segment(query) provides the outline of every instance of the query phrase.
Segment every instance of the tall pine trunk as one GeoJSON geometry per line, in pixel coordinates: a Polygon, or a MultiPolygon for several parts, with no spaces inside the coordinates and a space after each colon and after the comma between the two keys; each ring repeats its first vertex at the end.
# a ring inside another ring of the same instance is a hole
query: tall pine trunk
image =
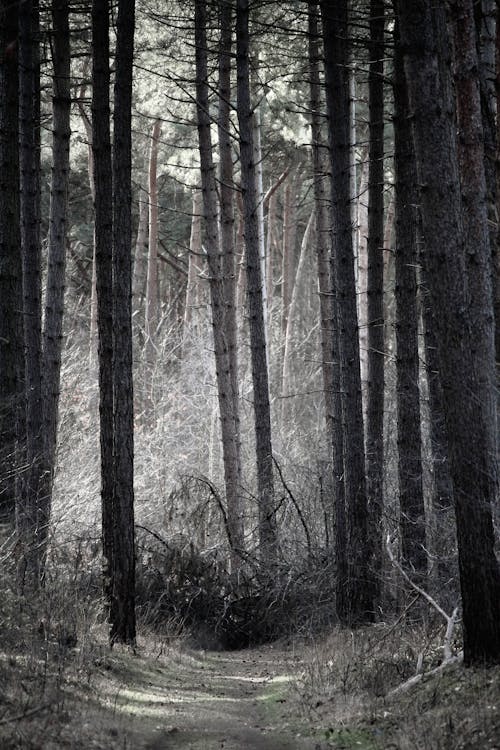
{"type": "Polygon", "coordinates": [[[318,25],[319,3],[310,1],[308,22],[309,48],[312,151],[314,175],[313,179],[316,219],[316,234],[318,279],[320,302],[322,367],[325,402],[325,413],[327,433],[331,445],[332,457],[333,492],[331,517],[335,534],[336,590],[336,608],[340,621],[346,621],[348,615],[346,598],[347,586],[347,548],[343,460],[343,438],[342,431],[340,373],[338,362],[338,317],[329,264],[329,250],[331,243],[331,232],[327,145],[324,141],[321,117],[322,107],[320,65],[320,41],[318,25]]]}
{"type": "MultiPolygon", "coordinates": [[[[491,510],[496,501],[497,481],[496,428],[494,402],[494,333],[490,268],[483,258],[490,253],[487,243],[469,246],[476,220],[469,223],[467,214],[463,212],[450,65],[450,42],[443,10],[434,6],[427,0],[400,0],[401,39],[405,49],[405,68],[412,118],[425,243],[424,258],[433,310],[455,501],[463,614],[464,660],[467,665],[500,661],[500,574],[494,550],[494,537],[491,510]],[[477,263],[473,278],[466,256],[477,263]]],[[[472,89],[469,105],[472,118],[479,117],[476,94],[472,89]]],[[[468,11],[467,5],[452,3],[454,12],[468,11]]],[[[463,48],[463,53],[474,59],[473,50],[463,48]]],[[[484,199],[484,173],[480,199],[484,199]]]]}
{"type": "Polygon", "coordinates": [[[220,199],[220,235],[222,258],[225,308],[225,329],[232,383],[233,408],[238,446],[238,454],[240,451],[239,385],[238,378],[238,355],[236,293],[236,259],[234,229],[235,189],[233,171],[231,132],[231,71],[232,49],[233,5],[222,0],[220,4],[219,83],[218,127],[220,199]]]}
{"type": "Polygon", "coordinates": [[[228,535],[231,552],[231,567],[234,572],[240,567],[244,541],[243,518],[241,500],[241,471],[239,447],[238,421],[234,388],[236,375],[232,370],[232,362],[226,335],[226,294],[227,284],[225,278],[218,219],[216,172],[213,160],[213,150],[211,138],[211,120],[209,112],[209,91],[206,30],[207,18],[205,2],[197,0],[195,4],[196,84],[197,118],[206,244],[208,264],[219,408],[221,427],[227,510],[228,535]]]}
{"type": "Polygon", "coordinates": [[[53,135],[52,146],[53,162],[49,219],[49,237],[47,283],[43,337],[43,367],[44,375],[43,386],[44,402],[43,407],[46,469],[47,473],[46,488],[47,495],[46,504],[50,512],[53,477],[55,468],[60,388],[61,356],[62,352],[66,257],[68,187],[69,179],[71,94],[70,89],[70,51],[69,0],[53,0],[52,13],[54,33],[53,40],[53,135]]]}
{"type": "Polygon", "coordinates": [[[19,118],[21,247],[23,259],[23,305],[25,350],[26,428],[25,457],[26,467],[23,473],[22,490],[22,501],[19,505],[18,522],[20,537],[27,543],[24,552],[24,583],[31,589],[38,587],[42,573],[45,542],[48,531],[48,519],[42,499],[43,454],[41,364],[41,254],[40,219],[40,115],[39,96],[40,80],[39,57],[39,11],[37,2],[28,0],[20,5],[19,20],[19,118]]]}
{"type": "Polygon", "coordinates": [[[132,79],[134,49],[135,0],[119,0],[118,7],[116,44],[113,127],[113,251],[112,263],[113,271],[113,446],[114,472],[113,501],[114,521],[113,588],[111,604],[111,641],[134,644],[136,636],[135,607],[135,568],[133,459],[134,455],[134,414],[132,360],[132,294],[131,159],[132,155],[131,132],[132,79]]]}
{"type": "Polygon", "coordinates": [[[421,275],[419,291],[420,295],[425,354],[425,365],[428,393],[429,423],[429,438],[431,457],[432,489],[431,500],[432,513],[428,527],[430,534],[430,550],[435,562],[432,572],[432,576],[435,587],[440,593],[439,599],[451,612],[456,605],[458,582],[458,573],[456,567],[456,527],[454,515],[453,486],[451,478],[442,389],[432,307],[424,268],[420,265],[421,275]],[[451,584],[456,579],[456,585],[451,584]]]}
{"type": "Polygon", "coordinates": [[[384,0],[370,0],[369,81],[369,174],[368,197],[368,231],[367,250],[368,262],[367,285],[368,349],[368,379],[366,419],[366,464],[370,527],[369,534],[371,577],[374,586],[373,591],[374,602],[379,599],[382,573],[382,526],[383,504],[384,436],[384,300],[384,50],[384,27],[385,23],[384,0]]]}
{"type": "Polygon", "coordinates": [[[373,619],[372,587],[369,577],[368,517],[360,369],[358,329],[350,205],[350,167],[348,45],[348,17],[346,0],[331,3],[323,0],[321,4],[325,60],[325,75],[330,146],[332,215],[333,221],[332,278],[336,293],[339,336],[340,381],[342,396],[342,426],[344,438],[344,474],[348,535],[348,581],[346,595],[346,621],[353,625],[373,619]]]}
{"type": "Polygon", "coordinates": [[[404,564],[411,576],[421,583],[427,571],[426,534],[422,472],[422,453],[419,374],[417,286],[417,219],[416,170],[402,53],[396,25],[394,63],[395,210],[396,231],[395,244],[396,368],[397,428],[401,551],[404,564]]]}
{"type": "Polygon", "coordinates": [[[278,538],[274,500],[273,464],[269,391],[264,312],[263,308],[261,267],[259,253],[259,237],[255,172],[249,75],[249,0],[237,0],[236,36],[237,40],[237,105],[240,141],[241,187],[243,201],[246,262],[247,294],[248,298],[256,446],[259,523],[259,544],[261,559],[264,567],[272,567],[276,561],[278,538]]]}
{"type": "Polygon", "coordinates": [[[104,570],[104,589],[110,617],[112,597],[114,511],[113,504],[113,380],[112,375],[113,353],[113,278],[112,267],[113,219],[109,89],[110,83],[109,56],[109,1],[94,0],[92,8],[92,140],[95,192],[95,258],[97,305],[99,375],[99,404],[100,426],[102,527],[104,570]]]}

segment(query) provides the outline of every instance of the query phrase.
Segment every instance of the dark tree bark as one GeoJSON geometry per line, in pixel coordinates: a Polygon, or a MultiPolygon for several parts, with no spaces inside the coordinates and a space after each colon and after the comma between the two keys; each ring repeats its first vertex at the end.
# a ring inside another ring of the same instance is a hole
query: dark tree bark
{"type": "MultiPolygon", "coordinates": [[[[491,324],[491,307],[484,305],[483,297],[486,290],[491,293],[491,266],[484,163],[484,135],[478,75],[478,61],[472,0],[450,0],[450,17],[455,43],[455,81],[458,133],[458,149],[464,221],[464,238],[467,251],[465,256],[469,295],[472,317],[478,321],[481,329],[491,324]],[[488,278],[488,287],[483,285],[488,278]]],[[[492,386],[488,370],[484,375],[484,383],[487,388],[492,386]]]]}
{"type": "Polygon", "coordinates": [[[134,450],[134,424],[132,358],[132,299],[131,154],[131,127],[132,75],[134,51],[135,0],[119,0],[118,7],[115,63],[113,151],[113,445],[114,470],[113,475],[114,546],[112,579],[111,620],[111,640],[134,645],[136,636],[135,605],[135,558],[133,464],[134,450]]]}
{"type": "Polygon", "coordinates": [[[0,5],[0,246],[0,453],[2,471],[0,479],[0,514],[3,520],[14,521],[17,496],[17,446],[22,434],[22,413],[24,409],[24,343],[22,309],[22,266],[20,232],[18,126],[18,49],[17,45],[19,5],[8,0],[1,0],[0,5]]]}
{"type": "Polygon", "coordinates": [[[277,554],[278,537],[275,513],[270,408],[264,313],[262,299],[262,279],[259,252],[259,238],[252,125],[252,113],[249,78],[249,0],[237,0],[236,36],[237,40],[237,106],[240,137],[241,186],[243,201],[247,288],[249,314],[256,445],[259,515],[259,541],[262,563],[268,567],[273,565],[277,554]]]}
{"type": "Polygon", "coordinates": [[[325,59],[325,75],[331,163],[331,191],[333,224],[332,277],[337,296],[337,307],[339,339],[340,380],[342,396],[342,425],[344,437],[344,470],[348,533],[348,552],[347,623],[354,625],[373,619],[372,583],[369,579],[368,517],[365,468],[364,438],[360,373],[359,346],[350,208],[349,105],[347,1],[343,0],[332,2],[323,0],[321,4],[325,59]]]}
{"type": "Polygon", "coordinates": [[[347,587],[347,549],[344,484],[343,477],[343,438],[342,434],[340,374],[337,355],[338,341],[337,318],[329,265],[329,248],[331,244],[330,227],[328,160],[327,146],[323,139],[321,116],[322,108],[320,66],[320,40],[318,28],[319,4],[314,0],[309,3],[309,48],[311,119],[314,193],[316,217],[316,247],[320,304],[323,384],[325,396],[325,410],[327,434],[332,447],[333,488],[334,492],[331,517],[335,533],[336,593],[338,618],[345,620],[347,616],[345,594],[347,587]]]}
{"type": "Polygon", "coordinates": [[[419,377],[417,283],[418,250],[417,245],[417,218],[416,171],[403,59],[396,24],[394,64],[395,211],[396,230],[395,253],[396,346],[397,350],[396,369],[398,467],[401,549],[403,563],[416,582],[421,583],[427,571],[426,532],[422,474],[422,453],[419,377]]]}
{"type": "Polygon", "coordinates": [[[474,4],[476,31],[476,41],[478,54],[480,93],[484,143],[484,164],[488,213],[490,225],[490,237],[493,251],[496,243],[497,210],[496,205],[496,146],[497,142],[496,123],[497,104],[496,99],[496,44],[497,4],[496,0],[481,0],[474,4]]]}
{"type": "Polygon", "coordinates": [[[234,404],[233,408],[239,452],[240,452],[240,429],[239,406],[237,318],[236,309],[236,261],[234,227],[234,199],[235,189],[233,172],[231,132],[231,77],[233,10],[233,3],[222,0],[220,4],[219,87],[218,128],[219,160],[220,226],[225,306],[225,325],[234,404]]]}
{"type": "MultiPolygon", "coordinates": [[[[405,69],[413,120],[413,130],[422,212],[425,247],[424,258],[433,310],[455,501],[463,614],[464,660],[467,665],[500,661],[500,574],[495,554],[491,507],[496,500],[497,482],[496,427],[494,401],[494,333],[490,268],[484,257],[489,257],[489,245],[482,240],[475,246],[469,246],[476,227],[476,217],[463,212],[452,92],[450,43],[443,8],[432,6],[429,0],[400,0],[401,39],[406,51],[405,69]],[[477,263],[474,273],[470,274],[471,262],[477,263]]],[[[469,108],[472,123],[480,119],[474,90],[470,89],[469,108]]],[[[470,3],[453,3],[453,12],[469,14],[470,3]]],[[[476,164],[483,185],[480,196],[484,201],[484,173],[476,164]]],[[[463,48],[464,57],[475,58],[471,49],[463,48]]],[[[467,165],[466,175],[473,165],[467,165]]]]}
{"type": "Polygon", "coordinates": [[[367,250],[368,261],[367,288],[368,344],[368,379],[366,419],[366,464],[370,527],[369,534],[371,576],[374,602],[379,600],[382,574],[382,523],[383,501],[384,437],[384,269],[384,54],[385,50],[384,37],[385,16],[383,0],[371,0],[370,4],[369,81],[369,166],[368,189],[368,227],[367,250]]]}
{"type": "Polygon", "coordinates": [[[113,491],[114,476],[113,467],[113,394],[112,366],[113,362],[113,289],[112,258],[113,228],[112,177],[109,90],[110,81],[109,60],[109,1],[94,0],[92,8],[92,47],[93,51],[92,70],[92,139],[95,193],[95,258],[98,328],[99,388],[101,470],[102,534],[104,566],[104,589],[110,615],[113,596],[112,582],[113,568],[113,542],[114,524],[113,491]]]}
{"type": "Polygon", "coordinates": [[[21,246],[23,261],[23,303],[25,348],[26,430],[25,455],[26,468],[23,473],[22,488],[22,499],[18,507],[18,533],[24,545],[23,576],[24,582],[31,590],[39,585],[42,573],[45,543],[47,537],[49,518],[44,497],[42,501],[43,449],[42,420],[41,315],[41,249],[40,224],[40,121],[39,11],[37,2],[28,0],[20,5],[19,18],[19,129],[21,246]]]}
{"type": "Polygon", "coordinates": [[[52,149],[53,159],[49,227],[49,237],[47,283],[43,337],[43,408],[45,443],[46,480],[45,485],[47,514],[50,512],[53,476],[55,467],[60,390],[61,355],[62,351],[66,257],[68,185],[69,179],[71,94],[70,89],[70,51],[69,0],[53,0],[52,7],[53,31],[53,132],[52,149]]]}
{"type": "MultiPolygon", "coordinates": [[[[213,160],[213,150],[210,130],[208,65],[207,60],[207,38],[206,34],[207,14],[205,0],[195,0],[196,83],[197,119],[206,245],[208,264],[219,408],[221,427],[227,509],[227,519],[229,542],[231,550],[231,568],[235,573],[241,565],[241,554],[244,548],[244,533],[241,500],[241,466],[240,462],[237,405],[235,394],[236,373],[232,372],[232,364],[227,337],[227,301],[226,294],[228,282],[224,274],[224,265],[218,219],[216,172],[213,160]]],[[[226,202],[222,224],[226,223],[226,249],[229,242],[232,249],[232,222],[226,202]],[[231,232],[228,237],[228,224],[231,232]]],[[[232,190],[228,183],[225,188],[232,190]]]]}
{"type": "MultiPolygon", "coordinates": [[[[498,433],[500,425],[500,219],[500,117],[496,117],[496,160],[495,164],[496,208],[497,225],[495,238],[492,242],[492,271],[493,305],[495,321],[495,344],[497,389],[497,440],[500,440],[498,433]]],[[[497,107],[497,114],[499,110],[500,104],[500,21],[496,27],[496,76],[495,83],[497,107]]],[[[497,514],[500,511],[497,506],[497,514]]],[[[500,523],[500,517],[496,518],[500,523]]]]}
{"type": "Polygon", "coordinates": [[[431,456],[432,488],[432,516],[428,525],[431,537],[430,549],[435,561],[433,576],[435,587],[439,594],[439,599],[448,611],[453,611],[457,601],[458,573],[456,566],[456,527],[454,513],[453,488],[450,470],[442,390],[431,300],[425,275],[425,269],[421,267],[420,298],[421,302],[425,353],[425,366],[428,390],[429,418],[429,436],[431,456]]]}

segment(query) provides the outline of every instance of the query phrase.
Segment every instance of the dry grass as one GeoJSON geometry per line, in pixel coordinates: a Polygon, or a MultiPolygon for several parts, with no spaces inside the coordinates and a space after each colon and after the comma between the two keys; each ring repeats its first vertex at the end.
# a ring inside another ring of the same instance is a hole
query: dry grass
{"type": "Polygon", "coordinates": [[[332,748],[356,748],[391,750],[481,750],[485,748],[500,748],[500,669],[466,669],[461,665],[450,666],[440,674],[425,676],[441,659],[442,628],[377,625],[356,631],[337,630],[323,641],[309,648],[301,678],[294,684],[294,702],[319,735],[326,738],[332,748]],[[422,681],[410,689],[388,696],[389,691],[414,674],[418,663],[423,657],[424,675],[422,681]]]}

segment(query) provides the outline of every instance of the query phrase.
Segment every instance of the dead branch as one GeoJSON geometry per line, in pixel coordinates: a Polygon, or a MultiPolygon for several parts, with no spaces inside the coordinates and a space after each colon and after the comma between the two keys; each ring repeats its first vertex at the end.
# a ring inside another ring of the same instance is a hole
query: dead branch
{"type": "MultiPolygon", "coordinates": [[[[451,646],[454,628],[457,622],[458,614],[458,607],[455,607],[451,615],[448,615],[429,593],[415,583],[396,559],[391,547],[389,533],[386,539],[386,550],[390,560],[393,565],[413,589],[429,603],[444,619],[446,623],[446,630],[443,645],[443,658],[441,664],[436,668],[426,673],[425,676],[431,676],[438,673],[451,664],[459,662],[463,657],[463,651],[455,656],[453,655],[451,646]]],[[[419,682],[424,677],[423,666],[423,654],[419,654],[417,666],[416,674],[400,685],[389,692],[388,695],[391,696],[408,689],[419,682]]]]}
{"type": "Polygon", "coordinates": [[[31,717],[43,711],[43,710],[50,709],[50,704],[42,704],[42,705],[14,716],[2,718],[0,721],[0,725],[5,725],[11,723],[17,722],[31,717]]]}
{"type": "Polygon", "coordinates": [[[453,618],[453,614],[451,618],[441,607],[431,595],[415,583],[396,559],[392,551],[390,543],[390,536],[388,533],[386,541],[386,550],[391,562],[413,589],[425,599],[445,620],[448,626],[449,621],[453,618]]]}
{"type": "Polygon", "coordinates": [[[312,555],[312,546],[310,533],[301,509],[298,503],[285,480],[280,466],[273,455],[273,462],[279,474],[281,482],[284,488],[295,508],[300,521],[305,533],[309,555],[312,555]]]}

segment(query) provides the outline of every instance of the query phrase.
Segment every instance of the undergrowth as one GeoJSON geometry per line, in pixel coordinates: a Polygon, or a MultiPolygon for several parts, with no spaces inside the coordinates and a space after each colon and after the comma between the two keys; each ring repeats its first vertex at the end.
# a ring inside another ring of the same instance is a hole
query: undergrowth
{"type": "Polygon", "coordinates": [[[442,659],[443,626],[431,622],[417,625],[402,621],[394,625],[383,623],[354,631],[335,628],[328,637],[309,646],[300,677],[292,686],[293,705],[308,722],[314,734],[326,740],[333,749],[362,748],[369,750],[477,750],[500,747],[500,668],[484,669],[465,669],[460,663],[452,664],[439,673],[429,674],[442,659]],[[419,683],[405,689],[405,684],[418,670],[422,668],[423,676],[419,683]]]}
{"type": "Polygon", "coordinates": [[[224,558],[219,556],[217,550],[207,552],[197,549],[192,543],[172,544],[162,539],[159,535],[144,531],[138,536],[137,603],[141,620],[149,626],[167,633],[189,633],[195,646],[212,649],[240,649],[268,642],[284,636],[317,632],[324,629],[333,622],[334,613],[332,564],[320,552],[316,558],[306,558],[299,564],[275,571],[272,578],[259,570],[255,563],[242,569],[236,578],[229,573],[224,558]]]}
{"type": "MultiPolygon", "coordinates": [[[[2,546],[2,561],[0,577],[0,594],[2,601],[0,616],[0,747],[4,750],[33,750],[80,746],[75,741],[72,723],[79,720],[77,705],[85,694],[91,695],[95,667],[107,647],[103,602],[94,576],[89,574],[84,561],[88,545],[79,542],[63,549],[52,548],[47,564],[45,582],[39,591],[24,595],[18,592],[14,555],[7,539],[2,546]]],[[[87,732],[83,731],[82,742],[90,746],[95,727],[89,727],[87,732]]]]}

